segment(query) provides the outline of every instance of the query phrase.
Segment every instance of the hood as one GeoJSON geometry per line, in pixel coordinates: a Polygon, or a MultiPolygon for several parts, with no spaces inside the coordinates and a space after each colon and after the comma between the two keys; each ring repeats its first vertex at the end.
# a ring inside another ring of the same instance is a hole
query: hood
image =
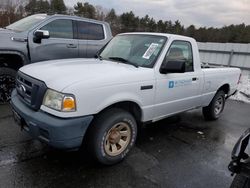
{"type": "Polygon", "coordinates": [[[0,28],[0,49],[11,49],[16,48],[16,44],[18,46],[22,44],[24,44],[26,47],[27,33],[23,32],[18,33],[11,30],[0,28]]]}
{"type": "Polygon", "coordinates": [[[36,79],[43,81],[49,88],[54,89],[58,91],[63,91],[66,87],[71,87],[75,84],[84,84],[85,88],[89,88],[102,87],[115,84],[124,84],[132,82],[142,81],[150,78],[143,75],[148,72],[153,72],[153,69],[141,67],[137,68],[133,66],[121,63],[115,63],[117,62],[95,59],[63,59],[59,60],[46,61],[32,64],[22,67],[20,71],[36,79]]]}
{"type": "Polygon", "coordinates": [[[14,31],[2,28],[0,28],[0,34],[5,34],[5,33],[9,34],[10,33],[14,33],[14,31]]]}

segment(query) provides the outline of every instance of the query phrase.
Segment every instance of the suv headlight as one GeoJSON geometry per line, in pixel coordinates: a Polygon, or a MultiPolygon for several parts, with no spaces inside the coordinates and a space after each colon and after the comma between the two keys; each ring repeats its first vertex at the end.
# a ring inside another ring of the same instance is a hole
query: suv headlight
{"type": "Polygon", "coordinates": [[[43,101],[43,105],[44,105],[48,107],[58,111],[62,111],[69,112],[76,111],[76,101],[74,95],[69,94],[65,94],[49,89],[48,89],[45,94],[43,101]]]}

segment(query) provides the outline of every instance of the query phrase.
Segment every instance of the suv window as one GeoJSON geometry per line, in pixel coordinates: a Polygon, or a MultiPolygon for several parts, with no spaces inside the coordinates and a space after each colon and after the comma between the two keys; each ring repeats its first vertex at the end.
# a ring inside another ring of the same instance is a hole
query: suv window
{"type": "Polygon", "coordinates": [[[57,19],[59,20],[55,20],[42,27],[41,30],[48,30],[51,38],[64,38],[73,39],[73,25],[72,20],[62,19],[57,19]]]}
{"type": "Polygon", "coordinates": [[[92,23],[90,22],[78,21],[78,37],[79,39],[92,40],[101,40],[105,38],[104,36],[104,32],[103,27],[101,24],[92,23]]]}
{"type": "Polygon", "coordinates": [[[186,41],[174,41],[171,45],[169,49],[165,58],[165,61],[173,60],[178,61],[178,60],[181,61],[185,60],[186,62],[186,72],[192,72],[193,70],[193,60],[192,47],[190,43],[186,41]]]}

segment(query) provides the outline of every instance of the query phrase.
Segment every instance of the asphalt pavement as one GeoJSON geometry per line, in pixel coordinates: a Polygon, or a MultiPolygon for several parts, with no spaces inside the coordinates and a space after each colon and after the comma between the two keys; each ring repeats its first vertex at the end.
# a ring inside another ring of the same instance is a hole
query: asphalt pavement
{"type": "Polygon", "coordinates": [[[72,152],[59,151],[42,144],[38,141],[34,140],[26,133],[21,131],[12,118],[12,114],[8,105],[0,105],[0,188],[19,187],[101,187],[117,187],[122,188],[137,187],[148,188],[152,187],[175,188],[228,188],[233,178],[227,168],[230,158],[231,151],[236,141],[240,136],[250,125],[250,105],[234,101],[228,100],[223,114],[219,120],[210,122],[204,120],[200,110],[194,110],[156,123],[150,124],[140,130],[137,141],[135,146],[127,158],[122,162],[113,166],[102,166],[95,163],[84,150],[80,152],[76,151],[72,152]]]}

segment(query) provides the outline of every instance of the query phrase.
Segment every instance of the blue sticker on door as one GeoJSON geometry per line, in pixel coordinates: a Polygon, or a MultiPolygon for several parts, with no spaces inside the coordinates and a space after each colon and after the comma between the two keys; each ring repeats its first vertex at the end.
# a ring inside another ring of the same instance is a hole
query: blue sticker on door
{"type": "Polygon", "coordinates": [[[181,80],[169,81],[169,83],[168,87],[171,88],[182,87],[183,86],[192,85],[192,79],[183,79],[181,80]]]}
{"type": "Polygon", "coordinates": [[[174,81],[169,81],[169,88],[174,88],[174,81]]]}

